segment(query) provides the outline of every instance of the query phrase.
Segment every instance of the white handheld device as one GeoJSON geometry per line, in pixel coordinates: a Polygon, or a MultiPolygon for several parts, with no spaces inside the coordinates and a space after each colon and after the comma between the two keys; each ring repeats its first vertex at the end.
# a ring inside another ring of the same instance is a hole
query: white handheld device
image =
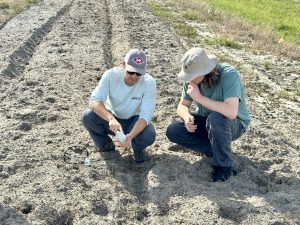
{"type": "Polygon", "coordinates": [[[122,142],[126,141],[126,136],[123,132],[118,130],[115,134],[117,139],[122,142]]]}

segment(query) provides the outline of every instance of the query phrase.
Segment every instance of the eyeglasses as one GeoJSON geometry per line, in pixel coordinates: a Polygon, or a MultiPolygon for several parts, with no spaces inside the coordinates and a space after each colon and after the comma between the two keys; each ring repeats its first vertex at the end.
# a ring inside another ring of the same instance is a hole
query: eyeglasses
{"type": "Polygon", "coordinates": [[[132,72],[128,71],[126,72],[130,75],[134,75],[135,74],[137,76],[142,76],[142,74],[136,72],[132,72]]]}

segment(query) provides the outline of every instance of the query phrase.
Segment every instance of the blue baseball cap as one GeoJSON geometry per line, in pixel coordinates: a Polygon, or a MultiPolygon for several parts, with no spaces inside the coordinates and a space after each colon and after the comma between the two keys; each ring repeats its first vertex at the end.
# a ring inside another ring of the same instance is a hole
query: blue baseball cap
{"type": "Polygon", "coordinates": [[[147,64],[146,60],[146,56],[144,52],[139,49],[132,49],[128,51],[124,59],[125,64],[125,68],[127,71],[134,72],[144,75],[146,72],[146,64],[147,64]]]}

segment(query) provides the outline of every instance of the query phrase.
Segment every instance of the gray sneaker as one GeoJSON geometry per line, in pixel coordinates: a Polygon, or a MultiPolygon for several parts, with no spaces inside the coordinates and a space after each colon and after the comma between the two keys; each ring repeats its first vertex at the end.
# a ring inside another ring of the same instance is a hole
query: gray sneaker
{"type": "Polygon", "coordinates": [[[140,150],[142,151],[134,151],[134,158],[137,164],[138,163],[143,163],[145,160],[144,150],[140,150]]]}

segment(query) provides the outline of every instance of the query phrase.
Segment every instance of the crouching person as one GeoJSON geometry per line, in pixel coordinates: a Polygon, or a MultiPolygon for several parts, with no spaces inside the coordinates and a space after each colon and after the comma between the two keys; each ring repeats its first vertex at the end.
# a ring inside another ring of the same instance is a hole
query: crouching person
{"type": "Polygon", "coordinates": [[[231,142],[239,138],[246,130],[249,124],[250,119],[245,100],[244,86],[240,77],[236,69],[229,65],[218,63],[216,57],[207,55],[204,49],[198,48],[192,48],[184,54],[181,61],[182,65],[182,70],[177,76],[184,81],[181,99],[177,108],[178,115],[182,118],[182,122],[176,121],[167,128],[166,134],[169,140],[192,150],[200,152],[213,159],[213,171],[212,178],[214,182],[227,180],[230,176],[235,175],[234,164],[231,153],[231,142]],[[197,110],[191,114],[190,109],[194,101],[197,110]]]}
{"type": "Polygon", "coordinates": [[[146,55],[140,49],[131,49],[126,55],[122,66],[113,68],[105,72],[101,78],[97,86],[92,93],[89,104],[90,108],[85,111],[83,115],[82,122],[89,133],[95,145],[100,152],[115,151],[115,145],[109,135],[115,135],[117,131],[125,134],[124,141],[119,142],[120,146],[125,148],[132,147],[135,160],[138,164],[144,162],[144,152],[146,148],[154,143],[156,134],[154,127],[150,122],[155,109],[156,99],[156,83],[153,77],[146,73],[146,55]]]}

